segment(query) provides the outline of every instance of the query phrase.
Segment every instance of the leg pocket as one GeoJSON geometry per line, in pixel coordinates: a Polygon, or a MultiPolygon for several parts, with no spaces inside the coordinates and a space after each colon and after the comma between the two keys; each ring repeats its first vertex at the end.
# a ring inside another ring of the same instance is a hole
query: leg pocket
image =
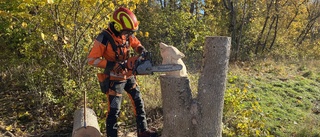
{"type": "Polygon", "coordinates": [[[136,80],[133,76],[131,77],[127,80],[125,87],[123,88],[128,92],[133,89],[138,88],[137,85],[136,80]]]}
{"type": "Polygon", "coordinates": [[[110,84],[110,89],[114,91],[118,94],[122,94],[126,83],[125,82],[115,81],[111,81],[110,84]]]}

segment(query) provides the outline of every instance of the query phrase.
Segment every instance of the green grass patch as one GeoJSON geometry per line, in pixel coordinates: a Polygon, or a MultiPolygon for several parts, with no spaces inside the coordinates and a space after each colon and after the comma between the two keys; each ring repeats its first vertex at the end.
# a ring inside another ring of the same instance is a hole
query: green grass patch
{"type": "Polygon", "coordinates": [[[297,64],[293,65],[275,63],[277,62],[267,61],[269,62],[256,63],[250,66],[247,66],[246,69],[239,68],[230,70],[233,76],[228,76],[231,78],[237,77],[238,79],[228,83],[231,84],[240,85],[240,83],[248,83],[248,91],[253,93],[259,99],[259,103],[263,112],[270,115],[266,118],[265,128],[267,128],[271,135],[278,136],[313,136],[319,136],[320,129],[317,123],[312,122],[315,121],[319,121],[319,114],[312,113],[312,110],[315,106],[315,101],[319,101],[320,89],[320,78],[318,66],[308,66],[304,64],[301,65],[297,64]],[[308,120],[310,116],[314,120],[308,120]],[[313,126],[317,125],[317,127],[313,126]]]}

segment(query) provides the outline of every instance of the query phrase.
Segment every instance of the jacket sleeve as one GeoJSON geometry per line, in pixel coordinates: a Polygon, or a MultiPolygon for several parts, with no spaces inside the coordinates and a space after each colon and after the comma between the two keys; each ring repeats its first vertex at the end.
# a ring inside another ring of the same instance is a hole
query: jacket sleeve
{"type": "Polygon", "coordinates": [[[105,59],[106,56],[104,55],[107,49],[108,39],[102,31],[96,38],[94,42],[93,46],[89,54],[87,60],[88,58],[88,64],[97,67],[102,68],[106,68],[110,69],[113,65],[114,67],[114,62],[110,62],[105,59]]]}
{"type": "Polygon", "coordinates": [[[135,50],[135,52],[139,53],[140,52],[142,51],[139,49],[143,48],[144,50],[144,48],[140,42],[136,37],[132,35],[129,40],[130,40],[131,47],[135,50]]]}
{"type": "Polygon", "coordinates": [[[106,46],[100,42],[96,39],[94,42],[93,46],[87,58],[88,64],[93,66],[101,68],[105,68],[107,64],[107,61],[103,58],[103,54],[106,49],[106,46]]]}

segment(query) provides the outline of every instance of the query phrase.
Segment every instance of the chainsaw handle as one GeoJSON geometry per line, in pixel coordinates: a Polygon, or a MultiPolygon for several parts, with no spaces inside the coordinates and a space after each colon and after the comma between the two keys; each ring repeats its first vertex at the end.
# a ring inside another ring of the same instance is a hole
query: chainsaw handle
{"type": "Polygon", "coordinates": [[[152,52],[145,52],[141,53],[139,56],[135,56],[128,58],[127,62],[127,66],[126,64],[128,70],[131,70],[133,75],[139,75],[137,69],[139,65],[144,64],[145,61],[149,61],[150,63],[152,62],[151,53],[152,52]]]}
{"type": "Polygon", "coordinates": [[[137,75],[137,67],[141,62],[141,56],[139,56],[135,62],[133,68],[132,72],[134,74],[132,75],[137,75]]]}
{"type": "Polygon", "coordinates": [[[152,61],[152,58],[151,54],[152,56],[151,52],[145,51],[147,52],[142,52],[140,56],[141,57],[145,60],[149,60],[152,61]]]}

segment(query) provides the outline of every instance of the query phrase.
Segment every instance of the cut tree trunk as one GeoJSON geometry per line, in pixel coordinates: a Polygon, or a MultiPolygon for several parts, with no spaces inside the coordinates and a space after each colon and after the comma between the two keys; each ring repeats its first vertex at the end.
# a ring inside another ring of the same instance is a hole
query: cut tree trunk
{"type": "Polygon", "coordinates": [[[189,79],[186,77],[178,77],[168,76],[162,75],[164,76],[160,76],[162,96],[163,107],[164,119],[164,125],[163,129],[162,134],[163,137],[194,137],[193,132],[191,128],[191,114],[189,110],[191,108],[189,108],[192,102],[192,98],[191,91],[189,87],[189,79]]]}
{"type": "Polygon", "coordinates": [[[229,61],[230,50],[231,44],[231,37],[207,37],[205,44],[206,45],[205,49],[203,66],[200,78],[198,83],[198,96],[197,100],[200,105],[200,115],[198,115],[199,120],[199,128],[197,128],[197,137],[222,137],[222,121],[224,98],[224,94],[226,87],[226,79],[229,61]]]}
{"type": "Polygon", "coordinates": [[[97,118],[94,111],[92,109],[88,108],[84,109],[87,111],[85,113],[83,108],[75,111],[74,115],[73,132],[72,137],[99,137],[101,136],[100,129],[98,123],[97,118]],[[86,117],[83,116],[86,115],[86,117]]]}
{"type": "Polygon", "coordinates": [[[176,77],[164,75],[160,77],[164,122],[162,137],[222,137],[222,119],[224,98],[224,94],[226,86],[226,80],[230,51],[231,41],[231,37],[206,37],[205,50],[202,72],[199,81],[197,98],[192,99],[191,91],[188,77],[176,77]]]}

